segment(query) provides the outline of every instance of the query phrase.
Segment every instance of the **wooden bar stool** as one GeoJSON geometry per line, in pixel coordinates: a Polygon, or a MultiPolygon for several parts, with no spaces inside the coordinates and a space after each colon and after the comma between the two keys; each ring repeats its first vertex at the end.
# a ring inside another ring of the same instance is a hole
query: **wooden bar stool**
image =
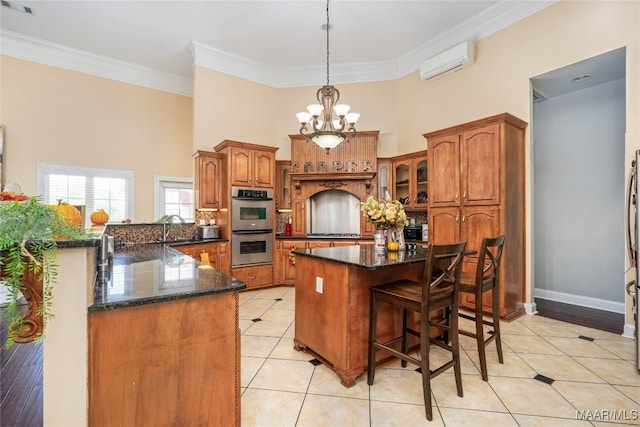
{"type": "Polygon", "coordinates": [[[426,416],[429,421],[433,420],[430,380],[453,366],[458,396],[463,397],[459,351],[458,332],[458,287],[466,242],[456,244],[446,245],[429,245],[423,282],[415,282],[408,280],[402,280],[382,285],[370,287],[370,309],[368,367],[367,381],[370,386],[374,383],[376,352],[383,350],[402,360],[403,368],[409,362],[416,365],[421,369],[426,416]],[[400,336],[384,343],[376,341],[377,315],[377,307],[381,300],[402,309],[403,317],[402,332],[400,336]],[[432,371],[429,364],[430,344],[435,344],[451,352],[453,358],[432,371]],[[408,355],[407,334],[420,337],[419,359],[408,355]],[[418,312],[420,317],[420,331],[409,329],[408,322],[408,311],[418,312]],[[443,328],[447,333],[434,338],[430,337],[431,327],[443,328]],[[431,313],[445,311],[446,317],[435,320],[431,320],[431,313]],[[441,339],[446,334],[452,339],[450,343],[441,339]]]}
{"type": "Polygon", "coordinates": [[[467,331],[460,329],[458,333],[476,338],[479,355],[482,377],[484,381],[488,381],[487,365],[485,347],[491,342],[495,340],[498,354],[499,363],[503,364],[503,357],[501,341],[499,318],[499,302],[498,281],[500,262],[505,240],[504,236],[493,238],[484,238],[478,257],[478,262],[475,274],[462,272],[460,281],[459,292],[465,292],[475,295],[475,307],[473,315],[460,312],[458,316],[475,322],[475,332],[467,331]],[[492,291],[491,307],[492,313],[492,321],[483,320],[483,293],[492,291]],[[494,328],[487,331],[489,335],[485,340],[484,325],[494,328]]]}

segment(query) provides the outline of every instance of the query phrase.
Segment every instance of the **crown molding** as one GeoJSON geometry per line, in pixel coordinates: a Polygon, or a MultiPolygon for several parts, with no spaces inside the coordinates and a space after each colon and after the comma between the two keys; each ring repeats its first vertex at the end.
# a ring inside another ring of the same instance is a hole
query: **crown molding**
{"type": "Polygon", "coordinates": [[[123,82],[182,95],[193,96],[193,86],[191,78],[185,78],[177,75],[159,71],[150,68],[81,50],[71,48],[67,46],[13,32],[5,30],[0,30],[0,54],[34,62],[58,67],[123,82]]]}
{"type": "Polygon", "coordinates": [[[523,1],[510,1],[506,0],[499,3],[466,21],[462,22],[435,38],[398,58],[398,73],[394,78],[399,78],[417,70],[422,62],[447,49],[468,40],[476,41],[488,36],[546,8],[557,2],[557,0],[523,1]]]}
{"type": "MultiPolygon", "coordinates": [[[[504,0],[480,14],[459,24],[440,36],[404,54],[397,59],[379,62],[368,62],[333,64],[330,75],[332,84],[356,83],[398,79],[419,69],[421,62],[434,55],[466,40],[479,40],[537,12],[557,2],[557,0],[523,1],[504,0]]],[[[98,76],[132,84],[187,96],[193,96],[193,79],[157,70],[40,39],[5,30],[0,30],[0,54],[98,76]]],[[[283,68],[279,69],[208,46],[193,39],[190,46],[193,59],[193,64],[276,88],[322,85],[326,83],[325,66],[321,65],[311,67],[283,68]]]]}

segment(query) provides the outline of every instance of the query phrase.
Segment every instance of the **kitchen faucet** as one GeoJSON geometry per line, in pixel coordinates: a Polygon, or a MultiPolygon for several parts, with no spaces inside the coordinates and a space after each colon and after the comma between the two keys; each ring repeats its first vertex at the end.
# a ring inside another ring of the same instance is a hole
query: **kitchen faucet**
{"type": "MultiPolygon", "coordinates": [[[[163,240],[167,242],[169,234],[171,231],[171,226],[167,227],[167,226],[170,222],[172,226],[173,224],[173,218],[177,218],[180,222],[180,233],[183,234],[183,231],[182,226],[184,226],[185,222],[185,220],[179,215],[174,214],[172,215],[168,215],[163,218],[163,240]]],[[[174,238],[175,241],[178,238],[174,238]]]]}

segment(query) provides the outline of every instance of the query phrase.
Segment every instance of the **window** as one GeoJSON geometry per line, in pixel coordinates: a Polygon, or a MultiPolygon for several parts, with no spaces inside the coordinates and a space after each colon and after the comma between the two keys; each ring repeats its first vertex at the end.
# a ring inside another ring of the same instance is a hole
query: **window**
{"type": "Polygon", "coordinates": [[[96,209],[104,209],[109,215],[109,222],[118,222],[133,217],[133,171],[100,169],[38,164],[38,194],[42,196],[44,204],[56,204],[61,199],[72,205],[85,205],[85,223],[90,225],[90,216],[96,209]]]}
{"type": "Polygon", "coordinates": [[[155,199],[156,201],[155,212],[156,220],[164,215],[180,215],[186,222],[194,222],[194,205],[193,182],[191,178],[178,177],[154,176],[155,199]]]}

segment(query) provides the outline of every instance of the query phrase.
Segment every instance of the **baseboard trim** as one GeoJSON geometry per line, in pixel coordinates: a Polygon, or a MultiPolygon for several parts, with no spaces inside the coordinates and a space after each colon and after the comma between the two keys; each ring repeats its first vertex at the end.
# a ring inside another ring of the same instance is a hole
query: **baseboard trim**
{"type": "Polygon", "coordinates": [[[625,302],[618,302],[571,294],[543,289],[535,288],[533,291],[533,297],[542,299],[549,300],[582,307],[588,307],[593,309],[621,314],[625,313],[625,302]]]}
{"type": "Polygon", "coordinates": [[[525,313],[530,315],[534,315],[538,313],[536,303],[534,302],[530,303],[525,303],[524,305],[525,313]]]}
{"type": "Polygon", "coordinates": [[[624,327],[623,331],[622,336],[627,338],[634,339],[635,337],[635,325],[631,324],[625,324],[624,327]]]}

